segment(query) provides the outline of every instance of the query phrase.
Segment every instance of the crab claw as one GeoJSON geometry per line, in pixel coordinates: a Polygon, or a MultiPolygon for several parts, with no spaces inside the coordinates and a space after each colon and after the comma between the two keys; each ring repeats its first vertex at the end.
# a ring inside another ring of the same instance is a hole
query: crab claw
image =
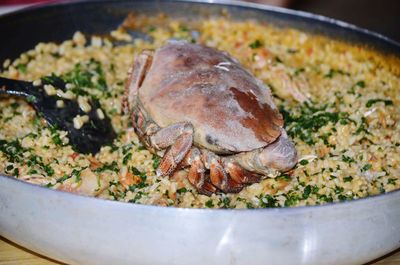
{"type": "Polygon", "coordinates": [[[224,165],[224,167],[226,171],[234,181],[238,182],[236,183],[250,184],[258,182],[261,180],[261,176],[258,174],[253,173],[246,170],[241,167],[235,163],[228,161],[225,160],[224,165]]]}
{"type": "Polygon", "coordinates": [[[283,172],[287,171],[291,169],[296,165],[297,161],[297,152],[293,142],[289,140],[288,136],[283,129],[281,135],[277,141],[265,147],[259,155],[259,159],[262,165],[265,167],[271,168],[283,172]]]}
{"type": "Polygon", "coordinates": [[[248,171],[264,175],[268,175],[277,171],[284,172],[288,171],[296,165],[297,161],[297,152],[293,142],[289,139],[285,130],[281,129],[281,136],[274,142],[264,148],[227,157],[227,160],[237,163],[239,166],[248,171]]]}

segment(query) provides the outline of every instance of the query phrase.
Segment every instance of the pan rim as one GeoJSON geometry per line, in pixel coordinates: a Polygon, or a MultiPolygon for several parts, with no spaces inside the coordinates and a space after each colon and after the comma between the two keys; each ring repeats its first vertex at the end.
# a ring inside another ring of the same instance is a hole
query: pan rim
{"type": "MultiPolygon", "coordinates": [[[[8,176],[0,173],[0,181],[4,180],[22,184],[36,192],[42,191],[55,192],[61,195],[67,199],[70,197],[76,200],[95,200],[99,203],[115,205],[119,207],[130,207],[134,209],[153,209],[167,211],[204,212],[230,212],[234,211],[236,213],[261,212],[274,214],[282,212],[289,212],[294,213],[300,211],[310,211],[314,210],[341,207],[347,207],[351,205],[371,202],[400,196],[400,189],[384,193],[346,201],[331,202],[319,205],[310,205],[291,207],[267,208],[246,209],[206,208],[190,208],[168,207],[156,205],[150,205],[131,203],[86,196],[64,191],[56,190],[26,182],[11,176],[8,176]]],[[[302,11],[286,9],[286,8],[270,6],[260,4],[245,2],[222,0],[163,0],[169,2],[179,2],[186,3],[215,5],[246,8],[307,19],[309,21],[317,21],[321,23],[348,31],[352,31],[386,44],[397,50],[400,56],[400,43],[397,42],[379,33],[356,26],[352,24],[324,16],[302,11]]],[[[31,5],[2,15],[0,15],[0,23],[3,20],[21,16],[31,12],[47,10],[47,8],[86,4],[90,4],[132,2],[128,0],[92,0],[88,1],[82,0],[63,0],[58,2],[54,2],[31,5]]],[[[150,2],[145,0],[136,0],[135,2],[150,2]]],[[[150,0],[157,3],[160,0],[150,0]]]]}

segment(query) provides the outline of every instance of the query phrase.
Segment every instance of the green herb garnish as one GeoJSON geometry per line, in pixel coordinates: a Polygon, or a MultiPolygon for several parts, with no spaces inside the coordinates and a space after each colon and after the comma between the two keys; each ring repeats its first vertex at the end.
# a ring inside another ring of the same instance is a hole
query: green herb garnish
{"type": "Polygon", "coordinates": [[[277,207],[279,206],[276,199],[272,196],[267,194],[263,196],[261,195],[257,198],[259,198],[260,207],[265,208],[272,208],[277,207]]]}
{"type": "Polygon", "coordinates": [[[349,164],[354,163],[356,162],[354,158],[348,156],[342,155],[342,161],[347,163],[349,164]]]}
{"type": "Polygon", "coordinates": [[[299,164],[304,166],[305,165],[306,165],[310,162],[307,160],[303,160],[299,161],[299,164]]]}
{"type": "Polygon", "coordinates": [[[187,190],[184,186],[183,188],[177,189],[176,193],[177,192],[179,194],[186,193],[187,191],[187,190]]]}
{"type": "Polygon", "coordinates": [[[157,168],[158,168],[161,161],[161,158],[159,156],[153,155],[153,163],[152,165],[155,171],[157,168]]]}
{"type": "Polygon", "coordinates": [[[366,107],[370,107],[376,103],[381,102],[382,102],[387,106],[393,105],[393,101],[392,100],[380,99],[371,99],[367,101],[366,106],[366,107]]]}
{"type": "Polygon", "coordinates": [[[312,191],[312,187],[309,185],[307,185],[304,189],[303,195],[303,199],[307,199],[310,195],[312,191]]]}
{"type": "Polygon", "coordinates": [[[304,103],[300,108],[300,115],[295,115],[290,112],[286,111],[283,107],[280,107],[280,111],[284,118],[288,134],[292,137],[297,137],[304,142],[309,145],[315,144],[317,136],[317,132],[323,127],[330,123],[334,125],[339,122],[342,124],[346,124],[349,122],[354,122],[349,118],[349,114],[345,112],[327,111],[327,105],[317,106],[310,103],[304,103]]]}
{"type": "Polygon", "coordinates": [[[24,73],[24,74],[27,73],[27,65],[25,64],[19,64],[15,67],[17,68],[19,72],[24,73]]]}
{"type": "Polygon", "coordinates": [[[206,201],[205,206],[208,208],[213,208],[214,206],[212,199],[208,199],[210,200],[206,201]]]}
{"type": "Polygon", "coordinates": [[[391,179],[388,179],[387,183],[392,185],[396,185],[396,183],[397,179],[389,178],[391,179]]]}
{"type": "Polygon", "coordinates": [[[348,177],[344,177],[343,180],[345,182],[350,182],[354,179],[353,178],[352,176],[346,176],[348,177]]]}
{"type": "Polygon", "coordinates": [[[132,153],[129,153],[125,155],[123,159],[123,165],[127,165],[128,161],[131,160],[132,156],[132,153]]]}
{"type": "Polygon", "coordinates": [[[264,44],[259,40],[258,39],[253,42],[249,44],[249,47],[253,49],[255,49],[260,47],[264,44]]]}
{"type": "Polygon", "coordinates": [[[97,173],[103,172],[107,170],[113,171],[118,173],[120,169],[119,169],[116,161],[111,162],[113,163],[106,163],[104,164],[100,167],[95,170],[95,172],[99,172],[97,173]]]}
{"type": "Polygon", "coordinates": [[[350,76],[350,74],[339,69],[330,69],[330,71],[326,74],[323,76],[326,78],[333,78],[334,76],[340,74],[338,75],[343,75],[350,76]]]}
{"type": "Polygon", "coordinates": [[[362,173],[363,172],[367,171],[372,168],[372,164],[368,164],[364,165],[361,169],[362,173]]]}

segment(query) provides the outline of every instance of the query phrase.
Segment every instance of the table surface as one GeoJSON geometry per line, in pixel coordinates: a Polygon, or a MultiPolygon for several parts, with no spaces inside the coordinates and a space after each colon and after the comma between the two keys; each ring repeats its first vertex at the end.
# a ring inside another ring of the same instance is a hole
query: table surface
{"type": "MultiPolygon", "coordinates": [[[[10,241],[0,236],[0,265],[18,265],[22,264],[33,265],[57,265],[64,264],[53,260],[52,260],[41,255],[35,253],[22,247],[17,245],[10,241]]],[[[394,252],[387,255],[386,256],[368,264],[371,265],[400,265],[400,248],[394,252]]]]}

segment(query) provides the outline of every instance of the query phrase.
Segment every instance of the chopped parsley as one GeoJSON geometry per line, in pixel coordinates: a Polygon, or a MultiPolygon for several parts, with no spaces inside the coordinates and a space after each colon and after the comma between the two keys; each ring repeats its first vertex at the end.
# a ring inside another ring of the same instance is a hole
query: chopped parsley
{"type": "Polygon", "coordinates": [[[372,168],[372,164],[368,164],[364,165],[361,169],[362,173],[363,172],[367,171],[372,168]]]}
{"type": "Polygon", "coordinates": [[[70,175],[64,174],[63,177],[62,177],[58,179],[57,178],[57,183],[61,183],[72,177],[72,175],[70,175]]]}
{"type": "Polygon", "coordinates": [[[186,193],[187,191],[187,190],[184,186],[183,188],[177,189],[176,193],[177,192],[179,194],[186,193]]]}
{"type": "Polygon", "coordinates": [[[133,199],[129,200],[128,202],[132,203],[136,203],[145,195],[147,194],[141,191],[138,191],[133,199]]]}
{"type": "Polygon", "coordinates": [[[140,182],[136,184],[130,185],[128,188],[128,190],[133,191],[131,192],[135,192],[137,189],[141,189],[148,186],[148,184],[146,184],[146,183],[142,181],[143,182],[140,182]]]}
{"type": "Polygon", "coordinates": [[[257,198],[259,198],[259,203],[260,207],[265,208],[270,208],[279,207],[277,199],[276,199],[272,196],[267,194],[263,196],[261,195],[257,198]]]}
{"type": "Polygon", "coordinates": [[[24,157],[23,158],[23,153],[30,150],[28,150],[22,147],[18,139],[17,139],[13,141],[0,140],[0,150],[7,158],[10,162],[19,162],[23,161],[24,157]]]}
{"type": "Polygon", "coordinates": [[[290,175],[284,174],[282,174],[278,176],[274,179],[279,180],[290,181],[291,179],[290,175]]]}
{"type": "Polygon", "coordinates": [[[251,49],[255,49],[259,48],[264,44],[258,39],[253,42],[249,44],[249,46],[251,49]]]}
{"type": "Polygon", "coordinates": [[[154,32],[157,28],[154,26],[149,26],[148,28],[148,32],[154,32]]]}
{"type": "Polygon", "coordinates": [[[133,174],[138,176],[142,174],[136,167],[131,167],[131,170],[133,174]]]}
{"type": "Polygon", "coordinates": [[[298,53],[298,50],[297,49],[293,49],[289,48],[288,50],[287,48],[287,53],[292,54],[298,53]]]}
{"type": "Polygon", "coordinates": [[[360,87],[361,88],[365,88],[365,84],[366,86],[365,81],[361,80],[359,81],[354,85],[360,87]]]}
{"type": "Polygon", "coordinates": [[[342,201],[350,200],[353,198],[351,196],[347,196],[342,194],[339,194],[338,197],[339,200],[342,201]]]}
{"type": "Polygon", "coordinates": [[[17,68],[19,72],[24,73],[24,74],[27,73],[27,65],[25,64],[19,64],[15,67],[17,68]]]}
{"type": "Polygon", "coordinates": [[[350,76],[350,74],[339,69],[330,69],[328,73],[324,75],[325,78],[329,78],[330,79],[337,75],[343,75],[350,76]]]}
{"type": "Polygon", "coordinates": [[[230,203],[231,203],[231,199],[228,197],[224,197],[222,198],[221,198],[218,204],[218,206],[222,207],[223,208],[231,208],[230,203]]]}
{"type": "Polygon", "coordinates": [[[11,108],[15,110],[16,109],[19,107],[19,103],[15,102],[14,102],[10,104],[11,108]]]}
{"type": "Polygon", "coordinates": [[[343,180],[345,182],[350,182],[354,179],[353,178],[352,176],[346,176],[348,177],[344,177],[343,180]]]}
{"type": "Polygon", "coordinates": [[[310,162],[307,160],[302,160],[298,162],[300,163],[299,164],[304,166],[308,164],[310,162]]]}
{"type": "Polygon", "coordinates": [[[387,183],[391,185],[396,185],[396,183],[397,179],[389,178],[391,179],[388,179],[387,183]]]}
{"type": "Polygon", "coordinates": [[[344,188],[342,187],[336,186],[335,188],[335,192],[336,194],[340,194],[340,193],[344,192],[344,188]]]}
{"type": "Polygon", "coordinates": [[[294,206],[298,203],[298,202],[300,198],[297,194],[290,192],[285,196],[286,198],[284,205],[287,207],[294,206]]]}
{"type": "Polygon", "coordinates": [[[276,56],[275,59],[276,62],[279,63],[283,63],[283,62],[280,57],[276,56]]]}
{"type": "Polygon", "coordinates": [[[63,143],[60,137],[59,133],[56,133],[52,135],[52,139],[53,143],[59,146],[63,146],[63,143]]]}
{"type": "Polygon", "coordinates": [[[185,32],[189,32],[189,28],[188,27],[184,25],[180,25],[179,28],[180,31],[185,32]]]}
{"type": "Polygon", "coordinates": [[[214,206],[212,199],[208,199],[210,200],[206,201],[205,206],[208,208],[213,208],[214,206]]]}
{"type": "Polygon", "coordinates": [[[131,167],[131,170],[133,174],[140,177],[142,182],[146,181],[147,177],[147,175],[143,172],[139,171],[136,167],[131,167]]]}
{"type": "Polygon", "coordinates": [[[297,76],[301,73],[306,71],[305,70],[304,68],[297,68],[294,73],[295,76],[297,76]]]}
{"type": "Polygon", "coordinates": [[[36,96],[30,95],[26,98],[27,102],[32,103],[36,102],[37,100],[37,98],[35,97],[36,96]]]}
{"type": "Polygon", "coordinates": [[[354,158],[344,155],[342,155],[342,161],[348,163],[350,165],[351,163],[355,163],[356,162],[354,158]]]}
{"type": "Polygon", "coordinates": [[[130,153],[126,154],[123,158],[123,165],[127,165],[129,160],[131,160],[132,156],[132,153],[130,153]]]}
{"type": "Polygon", "coordinates": [[[80,95],[87,95],[87,92],[86,92],[80,88],[84,88],[82,87],[88,88],[92,88],[97,89],[103,91],[107,91],[107,86],[105,78],[105,75],[100,62],[92,58],[89,62],[85,64],[83,63],[79,63],[75,64],[74,69],[68,73],[64,74],[62,77],[67,83],[71,83],[75,85],[75,87],[73,90],[74,93],[80,95]],[[97,77],[97,82],[93,82],[93,77],[97,77]]]}
{"type": "Polygon", "coordinates": [[[376,103],[381,102],[382,102],[387,106],[393,105],[393,101],[392,100],[380,99],[371,99],[367,101],[366,106],[367,107],[369,108],[370,107],[376,103]]]}
{"type": "Polygon", "coordinates": [[[45,172],[46,172],[48,176],[53,176],[55,172],[53,168],[49,165],[43,165],[42,167],[45,172]]]}
{"type": "Polygon", "coordinates": [[[161,158],[158,156],[157,155],[153,155],[153,163],[152,165],[155,171],[157,169],[161,161],[161,158]]]}
{"type": "Polygon", "coordinates": [[[307,185],[304,189],[303,195],[303,199],[307,199],[310,195],[312,191],[312,187],[309,185],[307,185]]]}
{"type": "Polygon", "coordinates": [[[317,196],[320,201],[327,202],[333,202],[333,198],[324,194],[322,195],[317,196]]]}
{"type": "Polygon", "coordinates": [[[357,82],[348,90],[349,95],[350,94],[351,94],[355,95],[356,93],[355,92],[355,88],[357,87],[361,88],[365,88],[365,81],[361,80],[357,82]]]}
{"type": "Polygon", "coordinates": [[[120,169],[119,169],[116,161],[111,162],[113,163],[106,163],[104,164],[100,167],[95,170],[95,172],[99,172],[97,173],[103,172],[107,170],[117,172],[119,172],[120,169]]]}
{"type": "Polygon", "coordinates": [[[346,124],[351,121],[354,122],[349,118],[349,114],[345,112],[327,111],[327,105],[317,106],[310,103],[304,103],[300,108],[300,114],[298,115],[293,114],[287,111],[282,107],[279,108],[284,118],[288,134],[292,137],[296,137],[304,142],[309,145],[314,145],[316,141],[316,133],[323,127],[330,123],[334,125],[339,122],[342,124],[346,124]]]}
{"type": "Polygon", "coordinates": [[[361,120],[359,127],[357,129],[354,134],[357,135],[363,132],[367,134],[369,134],[369,132],[367,128],[367,124],[366,119],[365,117],[362,117],[361,120]]]}

